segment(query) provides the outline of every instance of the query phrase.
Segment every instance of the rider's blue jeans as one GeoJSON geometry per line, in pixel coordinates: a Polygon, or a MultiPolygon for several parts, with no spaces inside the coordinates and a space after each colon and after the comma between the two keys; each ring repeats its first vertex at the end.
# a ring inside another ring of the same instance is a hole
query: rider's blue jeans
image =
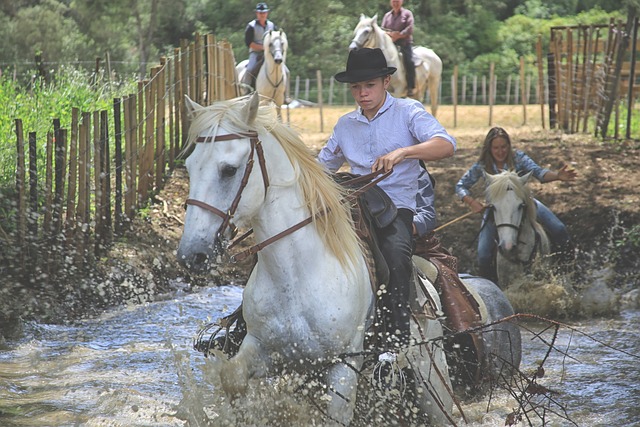
{"type": "MultiPolygon", "coordinates": [[[[483,218],[483,222],[481,228],[478,238],[478,274],[495,282],[498,280],[493,262],[495,252],[497,248],[497,231],[491,211],[487,209],[483,218]]],[[[553,212],[538,200],[534,199],[537,210],[537,220],[544,228],[552,244],[552,251],[557,252],[567,250],[570,243],[570,237],[565,225],[562,222],[553,212]]]]}

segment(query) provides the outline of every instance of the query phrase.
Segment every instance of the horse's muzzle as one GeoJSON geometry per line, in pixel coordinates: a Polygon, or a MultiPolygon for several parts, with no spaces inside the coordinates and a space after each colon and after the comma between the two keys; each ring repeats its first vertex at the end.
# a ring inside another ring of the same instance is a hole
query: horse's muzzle
{"type": "Polygon", "coordinates": [[[177,252],[177,258],[180,265],[193,273],[205,273],[212,269],[215,265],[219,264],[219,258],[224,254],[224,250],[219,239],[216,239],[213,243],[205,248],[195,248],[181,242],[177,252]]]}

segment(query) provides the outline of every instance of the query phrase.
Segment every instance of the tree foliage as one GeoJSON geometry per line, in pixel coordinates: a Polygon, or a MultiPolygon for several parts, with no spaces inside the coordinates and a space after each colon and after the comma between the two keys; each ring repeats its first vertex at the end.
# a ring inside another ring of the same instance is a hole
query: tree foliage
{"type": "MultiPolygon", "coordinates": [[[[0,46],[0,69],[32,63],[37,52],[53,67],[63,64],[93,65],[96,57],[105,58],[107,54],[112,62],[111,68],[122,73],[144,73],[160,54],[171,54],[182,38],[191,39],[195,32],[211,33],[232,43],[237,61],[245,59],[248,55],[243,36],[245,25],[254,18],[255,0],[0,0],[0,36],[4,41],[0,46]]],[[[414,12],[416,23],[414,36],[415,44],[431,47],[442,57],[446,71],[457,65],[464,69],[477,68],[491,58],[516,66],[520,56],[528,58],[535,52],[535,42],[539,36],[548,44],[550,25],[606,23],[612,18],[625,20],[628,9],[640,10],[640,0],[624,0],[617,2],[606,0],[405,0],[405,6],[414,12]]],[[[389,0],[315,0],[311,2],[295,0],[270,0],[270,19],[286,31],[289,41],[288,65],[293,75],[312,76],[320,69],[326,77],[342,69],[353,30],[361,13],[369,16],[378,15],[378,22],[389,8],[389,0]]]]}

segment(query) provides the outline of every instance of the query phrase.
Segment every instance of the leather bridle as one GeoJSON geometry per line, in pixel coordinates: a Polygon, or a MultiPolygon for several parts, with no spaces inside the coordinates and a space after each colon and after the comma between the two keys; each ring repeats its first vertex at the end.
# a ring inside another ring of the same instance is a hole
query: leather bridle
{"type": "MultiPolygon", "coordinates": [[[[502,250],[502,249],[498,244],[498,249],[503,256],[513,263],[519,263],[524,265],[528,265],[532,262],[535,257],[537,251],[541,245],[541,238],[538,232],[534,232],[535,237],[535,241],[530,254],[527,260],[522,260],[518,258],[514,258],[510,256],[502,250]]],[[[496,224],[496,230],[501,227],[505,227],[515,229],[518,233],[518,242],[523,243],[519,241],[520,237],[520,234],[522,222],[525,218],[525,215],[523,214],[518,225],[511,223],[506,223],[496,224]]],[[[493,205],[488,206],[493,209],[493,205]]]]}
{"type": "MultiPolygon", "coordinates": [[[[285,73],[283,72],[279,80],[275,82],[271,80],[270,75],[269,77],[269,72],[266,72],[265,75],[267,79],[267,80],[272,87],[273,91],[273,94],[271,98],[274,98],[275,94],[275,93],[278,88],[283,82],[285,73]]],[[[276,39],[280,42],[280,47],[274,51],[283,51],[282,47],[282,37],[283,36],[279,35],[272,38],[271,46],[276,39]]],[[[270,53],[273,58],[273,52],[270,52],[270,53]]],[[[267,63],[264,67],[268,67],[267,63]]],[[[271,33],[273,36],[273,31],[271,33]]]]}
{"type": "Polygon", "coordinates": [[[197,206],[210,212],[218,216],[223,220],[215,235],[219,240],[229,227],[234,235],[237,231],[237,227],[231,222],[240,202],[243,191],[247,185],[254,163],[254,155],[257,155],[262,174],[265,194],[269,186],[269,180],[261,141],[259,140],[257,131],[249,131],[245,133],[218,135],[214,137],[199,137],[194,141],[197,143],[205,143],[234,140],[249,137],[251,150],[247,161],[243,177],[239,188],[229,208],[226,212],[199,200],[189,198],[185,201],[185,205],[190,205],[197,206]]]}

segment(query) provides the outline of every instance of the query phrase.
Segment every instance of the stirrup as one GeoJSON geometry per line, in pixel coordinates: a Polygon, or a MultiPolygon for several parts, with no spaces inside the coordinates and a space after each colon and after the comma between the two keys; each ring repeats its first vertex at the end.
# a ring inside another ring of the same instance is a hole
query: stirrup
{"type": "Polygon", "coordinates": [[[394,389],[399,391],[400,396],[404,396],[406,389],[406,377],[404,372],[398,364],[398,355],[393,352],[384,352],[379,355],[377,362],[373,369],[373,379],[379,389],[386,391],[394,389]]]}

